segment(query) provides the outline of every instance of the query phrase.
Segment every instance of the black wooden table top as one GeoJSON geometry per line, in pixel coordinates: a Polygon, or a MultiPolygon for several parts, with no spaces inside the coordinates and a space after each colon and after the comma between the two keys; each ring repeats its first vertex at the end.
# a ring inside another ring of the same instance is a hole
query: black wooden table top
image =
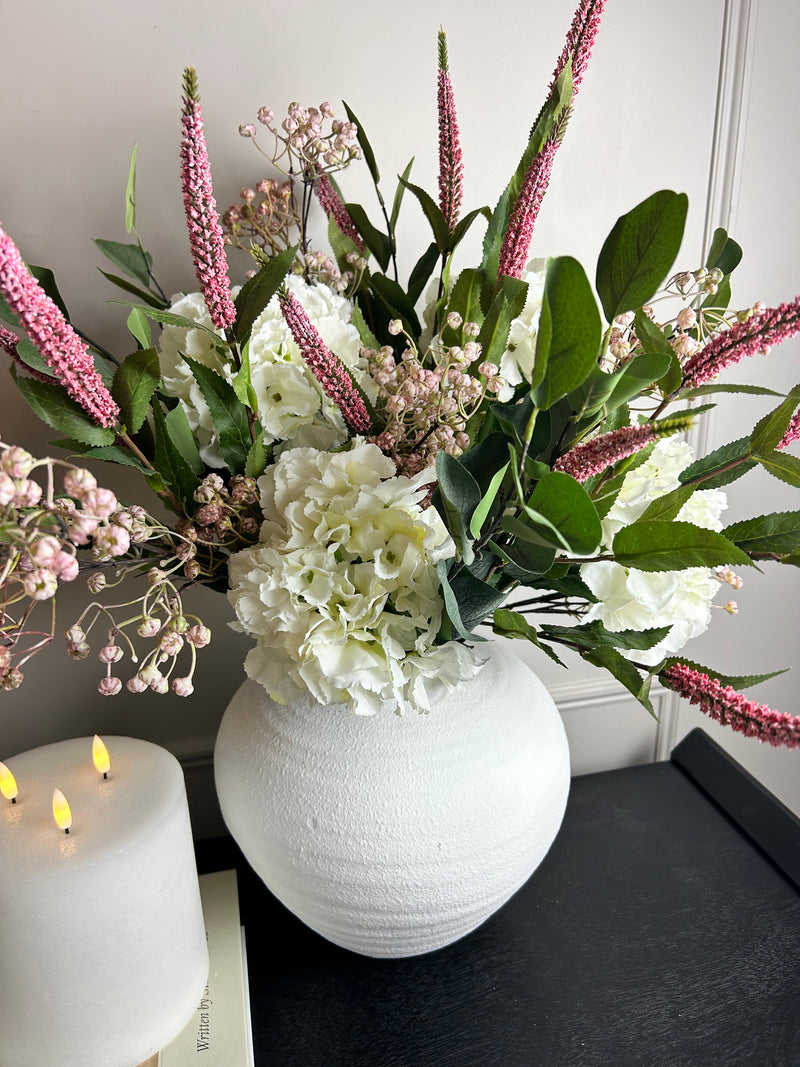
{"type": "Polygon", "coordinates": [[[506,905],[475,932],[451,946],[423,957],[376,961],[339,949],[308,929],[270,895],[228,838],[198,844],[200,871],[238,866],[242,918],[246,932],[256,1067],[652,1067],[800,1066],[800,823],[698,729],[680,744],[669,762],[574,778],[563,828],[540,868],[506,905]]]}

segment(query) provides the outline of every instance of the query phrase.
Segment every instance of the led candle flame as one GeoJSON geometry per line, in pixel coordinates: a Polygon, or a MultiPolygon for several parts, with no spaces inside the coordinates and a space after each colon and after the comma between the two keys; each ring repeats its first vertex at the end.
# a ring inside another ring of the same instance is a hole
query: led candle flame
{"type": "Polygon", "coordinates": [[[104,743],[98,735],[94,735],[92,746],[92,757],[95,768],[102,774],[104,779],[108,779],[108,774],[110,767],[110,757],[107,748],[104,743]]]}
{"type": "Polygon", "coordinates": [[[16,781],[13,775],[6,765],[0,762],[0,792],[5,798],[15,804],[18,793],[18,789],[16,781]]]}
{"type": "Polygon", "coordinates": [[[53,815],[58,826],[68,834],[72,823],[71,809],[63,793],[60,789],[56,788],[53,793],[53,815]]]}

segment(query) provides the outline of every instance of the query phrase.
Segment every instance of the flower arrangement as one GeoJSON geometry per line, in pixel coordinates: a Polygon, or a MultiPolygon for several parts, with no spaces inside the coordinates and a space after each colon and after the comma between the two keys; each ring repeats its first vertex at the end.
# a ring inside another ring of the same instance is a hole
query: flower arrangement
{"type": "Polygon", "coordinates": [[[611,672],[649,711],[653,678],[734,728],[774,744],[800,744],[800,719],[757,705],[738,692],[769,675],[730,678],[679,656],[685,642],[709,626],[712,600],[758,560],[800,563],[800,512],[772,513],[724,526],[727,488],[757,465],[800,487],[800,460],[786,449],[800,438],[800,392],[719,383],[721,370],[800,331],[800,298],[777,307],[732,307],[730,279],[742,249],[719,229],[703,264],[675,270],[687,209],[686,196],[662,189],[618,219],[600,251],[593,284],[575,258],[530,259],[536,219],[600,25],[604,0],[581,0],[517,168],[495,206],[463,213],[463,162],[446,39],[439,33],[437,79],[439,146],[438,201],[410,179],[410,163],[387,205],[372,147],[354,112],[291,104],[282,122],[265,106],[239,131],[266,158],[270,173],[221,213],[216,206],[195,71],[184,72],[180,160],[184,205],[199,290],[166,297],[136,226],[134,155],[127,190],[128,243],[96,242],[119,273],[106,276],[126,293],[134,351],[120,362],[73,327],[50,270],[26,265],[11,237],[0,227],[0,340],[23,398],[59,435],[72,460],[35,459],[10,443],[0,444],[0,516],[3,532],[0,685],[16,689],[25,663],[56,629],[34,629],[33,608],[52,603],[59,584],[86,574],[93,601],[65,633],[70,656],[89,655],[91,630],[102,631],[100,691],[111,696],[122,688],[117,665],[127,657],[136,665],[125,685],[133,691],[191,693],[196,654],[211,634],[183,605],[195,583],[227,591],[240,627],[256,640],[245,669],[282,703],[308,692],[323,703],[350,703],[356,712],[431,710],[439,694],[479,671],[485,622],[501,637],[528,640],[557,662],[562,647],[611,672]],[[697,459],[683,435],[707,409],[704,396],[731,391],[775,396],[777,406],[746,436],[697,459]],[[77,462],[82,457],[132,465],[175,516],[167,525],[138,505],[124,506],[77,462]],[[402,285],[397,266],[398,221],[407,196],[417,199],[433,237],[402,285]],[[335,176],[360,160],[371,174],[383,220],[346,200],[335,176]],[[481,262],[464,267],[457,257],[468,230],[486,224],[481,262]],[[225,246],[251,257],[246,281],[232,287],[225,246]],[[311,225],[315,200],[327,218],[328,252],[312,246],[311,225]],[[146,576],[144,593],[108,596],[138,572],[146,576]],[[151,643],[142,654],[132,636],[151,643]]]}

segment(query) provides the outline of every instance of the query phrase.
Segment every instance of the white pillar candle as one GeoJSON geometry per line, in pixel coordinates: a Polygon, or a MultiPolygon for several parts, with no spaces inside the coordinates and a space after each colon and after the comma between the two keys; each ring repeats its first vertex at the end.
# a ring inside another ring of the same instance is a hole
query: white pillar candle
{"type": "Polygon", "coordinates": [[[106,737],[111,766],[106,780],[92,763],[92,738],[69,740],[39,748],[7,760],[19,791],[14,804],[0,796],[0,1067],[135,1067],[174,1038],[187,1022],[203,993],[208,971],[208,957],[183,774],[175,757],[149,742],[122,737],[106,737]],[[72,811],[69,835],[56,825],[53,812],[53,790],[61,789],[72,811]]]}

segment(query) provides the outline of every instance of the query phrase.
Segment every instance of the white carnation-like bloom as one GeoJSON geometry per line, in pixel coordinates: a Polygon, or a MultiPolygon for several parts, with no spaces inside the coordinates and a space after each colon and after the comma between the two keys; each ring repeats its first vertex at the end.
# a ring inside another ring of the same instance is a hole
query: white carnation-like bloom
{"type": "Polygon", "coordinates": [[[546,260],[537,258],[529,261],[521,277],[528,285],[526,302],[520,315],[511,321],[507,348],[501,358],[499,371],[506,384],[506,388],[497,396],[501,402],[509,400],[513,394],[513,387],[524,381],[530,381],[533,371],[538,327],[543,297],[546,274],[546,260]]]}
{"type": "Polygon", "coordinates": [[[323,704],[352,702],[355,712],[368,715],[384,708],[428,711],[439,694],[475,674],[481,663],[472,650],[455,642],[435,646],[443,609],[435,563],[454,555],[454,546],[436,510],[419,506],[433,472],[425,471],[411,479],[395,475],[394,463],[375,446],[357,438],[347,451],[332,454],[301,447],[287,450],[259,481],[264,519],[259,544],[235,554],[229,562],[229,599],[236,612],[239,627],[258,641],[244,662],[248,676],[263,685],[273,699],[285,704],[308,692],[323,704]]]}
{"type": "MultiPolygon", "coordinates": [[[[266,444],[281,443],[326,449],[343,444],[347,437],[345,424],[335,404],[326,396],[312,371],[308,368],[282,315],[276,294],[254,323],[249,343],[250,373],[266,444]]],[[[219,449],[217,432],[206,403],[182,355],[186,355],[212,368],[231,383],[236,373],[214,346],[214,337],[205,330],[166,326],[162,332],[159,348],[161,372],[166,392],[181,399],[204,462],[213,467],[225,466],[219,449]]],[[[374,384],[367,373],[367,361],[360,356],[361,342],[356,328],[351,324],[351,303],[325,285],[309,285],[298,275],[289,275],[285,282],[304,307],[327,347],[344,362],[361,388],[374,397],[374,384]]],[[[170,311],[213,329],[203,297],[199,292],[174,298],[170,311]]]]}
{"type": "MultiPolygon", "coordinates": [[[[621,650],[621,655],[647,665],[657,664],[664,657],[677,654],[687,641],[705,631],[711,620],[711,602],[721,586],[711,569],[700,567],[664,572],[643,572],[609,560],[581,566],[581,577],[598,600],[584,617],[586,623],[599,618],[608,630],[615,632],[628,629],[640,630],[668,625],[672,627],[664,639],[648,650],[621,650]]],[[[603,522],[603,544],[610,548],[616,533],[639,518],[652,501],[679,487],[679,473],[694,460],[693,450],[683,439],[671,437],[659,441],[646,461],[626,475],[621,490],[603,522]]],[[[722,490],[696,490],[676,515],[677,520],[719,532],[723,526],[720,516],[727,506],[727,496],[722,490]]]]}

